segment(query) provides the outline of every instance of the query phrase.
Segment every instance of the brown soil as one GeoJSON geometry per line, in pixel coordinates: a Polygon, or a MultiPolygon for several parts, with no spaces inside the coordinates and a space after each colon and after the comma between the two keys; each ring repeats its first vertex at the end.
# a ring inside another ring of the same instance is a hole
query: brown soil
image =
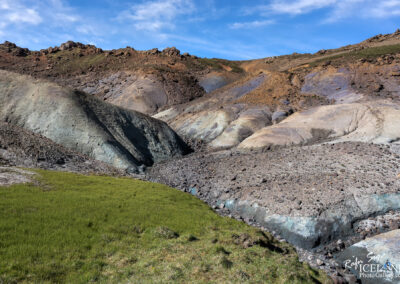
{"type": "Polygon", "coordinates": [[[263,82],[260,87],[240,98],[237,102],[255,105],[266,105],[273,109],[281,109],[285,110],[290,109],[293,111],[298,111],[307,108],[320,105],[330,104],[331,102],[320,96],[312,94],[302,94],[300,89],[301,85],[301,80],[297,74],[285,72],[270,72],[268,75],[268,79],[263,82]]]}
{"type": "MultiPolygon", "coordinates": [[[[104,51],[91,45],[85,45],[73,42],[68,42],[60,46],[39,51],[31,51],[27,49],[21,48],[10,42],[6,42],[0,45],[0,69],[11,71],[22,74],[30,75],[36,78],[44,78],[62,85],[82,90],[95,84],[100,80],[121,71],[125,72],[152,76],[162,83],[168,98],[168,106],[183,103],[204,95],[204,90],[198,83],[198,77],[214,70],[229,77],[231,72],[237,74],[241,72],[240,68],[226,70],[225,61],[211,60],[203,60],[187,54],[181,55],[179,49],[169,48],[162,51],[155,50],[145,51],[137,51],[129,47],[116,50],[104,51]]],[[[126,82],[128,75],[122,76],[117,76],[109,88],[112,88],[126,82]]],[[[107,91],[102,90],[93,94],[101,98],[107,98],[107,91]]]]}
{"type": "MultiPolygon", "coordinates": [[[[198,79],[211,71],[236,81],[235,85],[240,85],[244,77],[248,78],[256,76],[260,71],[269,75],[269,79],[258,88],[236,102],[254,105],[267,105],[273,109],[290,109],[294,111],[306,109],[318,105],[328,104],[332,102],[314,94],[303,94],[300,89],[306,75],[321,69],[334,68],[346,68],[353,71],[354,75],[353,85],[355,89],[364,90],[375,96],[381,85],[376,78],[388,75],[382,70],[384,66],[399,63],[400,43],[400,35],[398,31],[392,34],[379,35],[360,43],[330,50],[322,50],[314,54],[295,54],[248,61],[231,61],[219,59],[205,59],[187,54],[182,54],[176,48],[168,48],[163,51],[155,49],[147,51],[138,51],[128,47],[116,50],[104,51],[94,46],[71,42],[64,43],[60,46],[39,51],[31,51],[7,42],[0,44],[0,69],[12,71],[54,81],[61,85],[72,87],[81,90],[88,90],[92,86],[98,84],[99,80],[118,74],[113,82],[103,88],[94,89],[93,94],[104,99],[108,99],[108,90],[122,87],[132,73],[152,76],[157,81],[161,82],[168,98],[167,104],[161,107],[158,112],[170,106],[185,103],[205,95],[205,91],[198,85],[198,79]]],[[[379,92],[381,97],[386,95],[379,92]]],[[[391,76],[399,76],[393,73],[391,76]]]]}

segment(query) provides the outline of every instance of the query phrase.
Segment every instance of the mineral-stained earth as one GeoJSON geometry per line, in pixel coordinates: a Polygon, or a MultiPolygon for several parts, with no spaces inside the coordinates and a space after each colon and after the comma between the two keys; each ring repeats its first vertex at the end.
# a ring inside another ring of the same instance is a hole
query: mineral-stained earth
{"type": "MultiPolygon", "coordinates": [[[[326,271],[338,283],[368,282],[357,273],[345,267],[342,256],[350,251],[360,255],[379,246],[385,246],[384,240],[393,245],[400,222],[400,30],[392,34],[375,36],[360,43],[330,50],[322,50],[314,54],[296,54],[245,61],[199,58],[172,48],[138,51],[131,47],[106,51],[91,45],[71,42],[39,51],[30,51],[9,42],[0,45],[0,159],[4,166],[37,167],[72,171],[130,175],[172,186],[202,199],[220,214],[241,220],[270,232],[278,239],[296,246],[301,260],[326,271]]],[[[8,183],[10,173],[2,169],[0,179],[8,183]]],[[[28,175],[12,171],[14,176],[29,179],[28,175]]]]}

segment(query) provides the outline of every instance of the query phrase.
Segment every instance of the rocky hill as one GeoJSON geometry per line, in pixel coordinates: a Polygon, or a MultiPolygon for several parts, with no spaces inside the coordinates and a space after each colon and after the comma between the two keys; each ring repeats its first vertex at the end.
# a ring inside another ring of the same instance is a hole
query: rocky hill
{"type": "Polygon", "coordinates": [[[85,93],[64,88],[52,83],[33,79],[27,76],[0,70],[0,120],[26,129],[46,137],[57,143],[98,160],[105,162],[115,167],[135,171],[142,165],[148,166],[154,163],[174,156],[183,154],[187,152],[187,146],[165,123],[149,117],[143,114],[111,105],[85,93]]]}
{"type": "Polygon", "coordinates": [[[0,46],[0,103],[0,119],[46,137],[59,144],[115,166],[135,171],[144,169],[140,165],[153,166],[141,177],[173,186],[201,198],[222,214],[239,219],[273,233],[277,239],[296,245],[301,259],[327,271],[339,283],[354,283],[354,276],[340,267],[337,256],[362,239],[400,228],[399,186],[400,177],[400,30],[392,34],[376,36],[360,43],[330,50],[321,50],[314,54],[295,54],[245,61],[197,58],[173,48],[163,50],[137,51],[130,47],[106,52],[94,46],[71,42],[40,51],[31,51],[6,42],[0,46]],[[182,158],[188,149],[180,137],[191,144],[197,152],[182,158]]]}
{"type": "Polygon", "coordinates": [[[146,51],[137,51],[130,47],[116,50],[105,51],[92,45],[86,45],[69,41],[58,47],[52,47],[39,51],[31,51],[9,42],[0,44],[0,68],[11,71],[53,81],[60,85],[74,88],[94,95],[113,104],[148,114],[153,114],[166,107],[190,101],[205,94],[205,90],[209,91],[240,77],[242,72],[237,63],[221,60],[200,59],[187,53],[183,54],[175,48],[168,48],[161,51],[157,49],[146,51]],[[211,73],[216,70],[215,76],[211,73]]]}
{"type": "MultiPolygon", "coordinates": [[[[349,128],[348,122],[335,120],[331,126],[321,127],[324,122],[321,113],[328,112],[325,117],[350,109],[354,110],[361,109],[372,109],[375,117],[387,111],[397,116],[397,106],[400,100],[400,31],[389,35],[375,37],[360,44],[333,50],[326,50],[313,54],[298,54],[245,62],[241,62],[241,68],[245,70],[245,76],[200,98],[187,103],[171,107],[153,116],[166,121],[181,135],[204,143],[211,148],[230,148],[238,145],[247,138],[245,144],[247,148],[269,147],[269,143],[251,143],[274,131],[273,139],[280,139],[279,134],[285,125],[272,126],[296,112],[309,111],[296,117],[305,117],[314,123],[302,126],[307,134],[316,129],[322,129],[317,136],[326,140],[348,134],[359,129],[358,125],[370,119],[361,115],[355,118],[357,125],[349,128]],[[326,105],[333,105],[329,109],[326,105]]],[[[359,141],[395,140],[397,137],[381,135],[383,124],[390,123],[394,117],[377,117],[374,129],[369,128],[374,134],[369,134],[365,137],[351,135],[352,139],[359,141]]],[[[272,144],[304,144],[315,140],[314,135],[301,134],[297,131],[292,135],[299,137],[272,144]]]]}
{"type": "MultiPolygon", "coordinates": [[[[148,172],[149,178],[177,187],[206,201],[219,212],[273,232],[276,237],[296,245],[301,259],[325,270],[339,283],[356,283],[356,277],[341,269],[344,260],[339,255],[363,257],[369,252],[355,250],[362,245],[371,250],[378,239],[385,252],[376,252],[384,260],[392,257],[385,244],[399,245],[394,233],[380,234],[400,228],[399,201],[400,105],[400,31],[391,34],[377,36],[358,44],[332,50],[322,50],[315,54],[299,54],[242,62],[240,66],[245,72],[245,76],[196,100],[164,110],[153,116],[168,122],[180,135],[194,139],[201,151],[187,157],[158,164],[148,172]]],[[[376,278],[370,283],[382,283],[376,278]]]]}
{"type": "MultiPolygon", "coordinates": [[[[7,42],[0,46],[0,68],[41,78],[88,93],[113,104],[145,113],[165,121],[187,141],[192,141],[194,145],[206,145],[211,148],[227,148],[239,145],[242,141],[265,128],[279,122],[294,113],[325,105],[362,103],[371,109],[370,101],[398,102],[399,94],[400,31],[390,34],[376,36],[361,43],[331,50],[322,50],[314,54],[297,54],[254,60],[237,62],[218,59],[206,59],[182,53],[175,48],[168,48],[162,51],[155,49],[147,51],[138,51],[129,47],[116,50],[104,51],[94,46],[71,42],[40,51],[32,51],[18,47],[14,44],[7,42]]],[[[260,137],[260,133],[269,133],[271,130],[264,130],[245,142],[246,147],[264,147],[269,145],[249,145],[249,141],[255,141],[254,137],[260,137]]],[[[308,143],[308,138],[299,141],[308,143]]],[[[287,141],[283,144],[292,144],[287,141]]]]}

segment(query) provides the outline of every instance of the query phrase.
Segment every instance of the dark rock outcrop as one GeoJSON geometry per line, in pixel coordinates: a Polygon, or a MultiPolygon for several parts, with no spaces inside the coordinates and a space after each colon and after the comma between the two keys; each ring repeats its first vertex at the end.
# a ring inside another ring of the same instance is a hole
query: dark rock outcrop
{"type": "Polygon", "coordinates": [[[13,56],[24,57],[30,54],[32,52],[27,48],[23,48],[19,47],[14,43],[7,41],[4,42],[4,43],[0,45],[0,49],[6,50],[6,52],[11,53],[13,56]]]}
{"type": "Polygon", "coordinates": [[[169,56],[173,57],[171,56],[180,56],[180,50],[179,50],[175,47],[171,47],[169,48],[165,48],[162,52],[163,55],[169,56]]]}
{"type": "Polygon", "coordinates": [[[102,162],[91,159],[88,156],[75,152],[55,143],[47,138],[9,123],[0,123],[0,165],[11,166],[49,169],[64,170],[85,173],[121,174],[122,172],[102,162]]]}

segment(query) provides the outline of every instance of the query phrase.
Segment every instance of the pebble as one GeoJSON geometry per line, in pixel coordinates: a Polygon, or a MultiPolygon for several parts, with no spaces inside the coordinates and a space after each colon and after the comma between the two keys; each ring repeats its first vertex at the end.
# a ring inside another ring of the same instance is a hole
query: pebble
{"type": "Polygon", "coordinates": [[[345,246],[344,242],[340,239],[339,239],[336,244],[337,244],[338,248],[341,249],[345,248],[345,246]]]}

